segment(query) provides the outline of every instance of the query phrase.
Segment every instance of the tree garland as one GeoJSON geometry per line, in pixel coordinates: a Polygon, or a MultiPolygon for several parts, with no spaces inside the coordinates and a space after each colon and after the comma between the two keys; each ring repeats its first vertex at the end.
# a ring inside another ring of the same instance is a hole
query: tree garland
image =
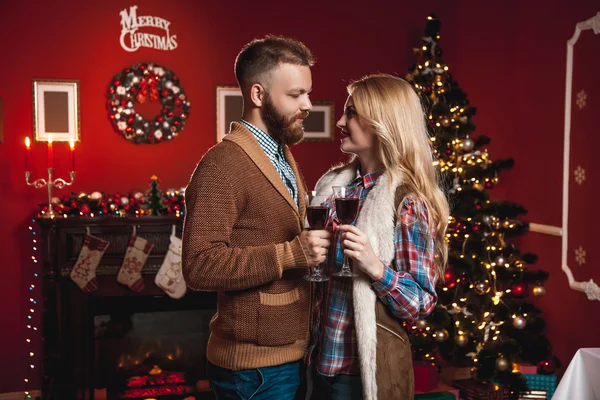
{"type": "Polygon", "coordinates": [[[157,144],[174,138],[183,128],[189,115],[190,104],[183,89],[180,87],[179,78],[171,71],[151,63],[141,63],[125,69],[113,77],[107,93],[107,107],[114,129],[126,139],[136,143],[157,144]],[[151,121],[146,120],[134,109],[134,103],[142,104],[148,101],[160,101],[162,108],[159,114],[151,121]]]}

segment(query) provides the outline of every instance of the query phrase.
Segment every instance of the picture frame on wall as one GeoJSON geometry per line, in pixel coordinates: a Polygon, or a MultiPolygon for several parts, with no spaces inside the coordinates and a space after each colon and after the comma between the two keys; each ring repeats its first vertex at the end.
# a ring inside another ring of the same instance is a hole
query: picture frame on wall
{"type": "Polygon", "coordinates": [[[220,142],[229,131],[231,122],[237,121],[242,117],[243,105],[243,100],[240,88],[236,86],[217,86],[216,106],[216,143],[220,142]]]}
{"type": "Polygon", "coordinates": [[[59,80],[35,79],[32,82],[33,98],[33,114],[34,138],[36,142],[48,142],[50,135],[53,142],[68,142],[72,140],[76,142],[80,140],[79,88],[79,81],[73,80],[59,80]]]}
{"type": "Polygon", "coordinates": [[[324,142],[333,141],[335,128],[335,118],[334,101],[313,101],[312,104],[313,105],[308,117],[304,121],[304,142],[324,142]]]}

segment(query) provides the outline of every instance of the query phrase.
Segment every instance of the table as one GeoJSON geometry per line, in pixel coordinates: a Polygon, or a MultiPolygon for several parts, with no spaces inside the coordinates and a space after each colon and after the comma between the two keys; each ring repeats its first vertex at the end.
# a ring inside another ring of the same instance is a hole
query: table
{"type": "Polygon", "coordinates": [[[552,400],[574,399],[581,400],[596,400],[600,399],[600,348],[583,348],[578,350],[571,361],[554,394],[552,400]]]}

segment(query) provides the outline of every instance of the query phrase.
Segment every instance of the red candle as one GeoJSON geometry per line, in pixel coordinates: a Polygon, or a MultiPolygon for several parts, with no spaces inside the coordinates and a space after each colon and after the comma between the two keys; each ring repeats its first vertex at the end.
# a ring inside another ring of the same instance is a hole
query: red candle
{"type": "Polygon", "coordinates": [[[47,149],[48,151],[48,168],[52,168],[54,167],[53,148],[52,136],[50,135],[48,135],[47,149]]]}
{"type": "Polygon", "coordinates": [[[30,171],[30,165],[31,149],[30,144],[31,146],[30,138],[26,136],[25,141],[26,150],[25,161],[25,171],[30,171]]]}
{"type": "Polygon", "coordinates": [[[70,155],[71,171],[75,171],[75,155],[74,157],[75,144],[74,139],[71,139],[69,145],[70,143],[70,155]]]}

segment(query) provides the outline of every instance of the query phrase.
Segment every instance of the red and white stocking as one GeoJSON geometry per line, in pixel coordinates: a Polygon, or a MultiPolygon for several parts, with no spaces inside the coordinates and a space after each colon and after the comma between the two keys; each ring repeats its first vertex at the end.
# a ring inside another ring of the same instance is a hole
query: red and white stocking
{"type": "Polygon", "coordinates": [[[181,254],[182,250],[182,240],[175,236],[175,226],[173,232],[170,238],[170,244],[166,255],[162,265],[155,278],[155,284],[165,291],[170,297],[177,299],[181,298],[186,292],[187,288],[183,278],[181,266],[182,262],[181,254]]]}
{"type": "Polygon", "coordinates": [[[117,281],[122,284],[137,292],[141,292],[144,288],[144,284],[141,271],[153,246],[150,242],[133,234],[130,239],[128,247],[126,251],[125,257],[117,278],[117,281]]]}
{"type": "Polygon", "coordinates": [[[109,242],[87,234],[85,236],[84,242],[76,263],[71,271],[70,276],[73,281],[86,293],[92,292],[98,289],[98,286],[96,276],[96,269],[105,251],[109,244],[109,242]]]}

